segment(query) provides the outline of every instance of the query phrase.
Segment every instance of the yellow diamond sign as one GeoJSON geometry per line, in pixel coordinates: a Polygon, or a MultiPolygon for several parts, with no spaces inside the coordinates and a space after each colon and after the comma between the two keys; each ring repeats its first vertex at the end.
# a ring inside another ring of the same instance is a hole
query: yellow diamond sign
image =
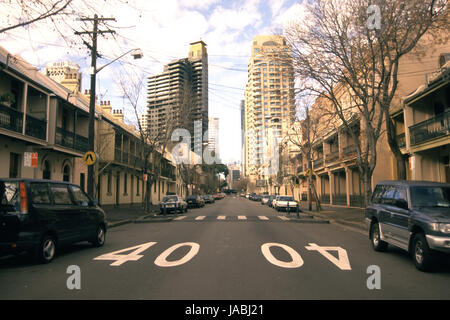
{"type": "Polygon", "coordinates": [[[83,158],[84,162],[88,165],[93,165],[96,161],[96,156],[94,152],[93,151],[90,151],[86,152],[83,158]]]}

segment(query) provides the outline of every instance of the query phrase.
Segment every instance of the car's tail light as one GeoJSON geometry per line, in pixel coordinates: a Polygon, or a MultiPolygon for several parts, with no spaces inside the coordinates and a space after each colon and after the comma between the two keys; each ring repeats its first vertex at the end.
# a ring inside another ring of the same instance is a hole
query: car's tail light
{"type": "Polygon", "coordinates": [[[28,205],[26,189],[25,182],[20,182],[20,186],[19,184],[20,190],[20,210],[22,214],[27,214],[28,212],[28,205]]]}

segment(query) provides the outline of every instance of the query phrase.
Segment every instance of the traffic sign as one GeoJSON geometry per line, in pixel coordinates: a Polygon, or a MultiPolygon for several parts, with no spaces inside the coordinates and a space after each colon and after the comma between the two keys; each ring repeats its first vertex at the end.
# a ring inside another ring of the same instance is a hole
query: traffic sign
{"type": "Polygon", "coordinates": [[[38,164],[38,153],[30,152],[24,152],[24,167],[28,167],[37,168],[38,164]]]}
{"type": "Polygon", "coordinates": [[[90,151],[86,152],[83,158],[84,162],[88,165],[93,165],[96,161],[96,156],[94,152],[93,151],[90,151]]]}

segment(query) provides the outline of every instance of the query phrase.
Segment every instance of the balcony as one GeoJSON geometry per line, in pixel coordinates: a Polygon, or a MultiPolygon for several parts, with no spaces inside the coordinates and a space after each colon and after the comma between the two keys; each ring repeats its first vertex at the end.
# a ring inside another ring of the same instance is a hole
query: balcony
{"type": "Polygon", "coordinates": [[[46,140],[46,129],[47,125],[45,120],[40,120],[33,117],[29,115],[26,115],[26,125],[25,134],[42,140],[46,140]]]}
{"type": "Polygon", "coordinates": [[[57,144],[61,146],[73,149],[83,153],[88,151],[89,149],[89,143],[88,138],[78,135],[73,132],[68,131],[58,127],[56,129],[55,144],[57,144]]]}
{"type": "Polygon", "coordinates": [[[9,130],[20,133],[22,133],[23,123],[23,113],[9,107],[0,104],[0,127],[9,130]]]}
{"type": "Polygon", "coordinates": [[[450,109],[449,109],[443,113],[432,118],[422,122],[409,127],[410,135],[411,145],[415,145],[437,138],[445,136],[450,134],[450,109]]]}
{"type": "Polygon", "coordinates": [[[323,158],[320,158],[313,160],[313,168],[319,168],[323,166],[323,158]]]}
{"type": "Polygon", "coordinates": [[[325,155],[325,160],[327,163],[331,163],[336,161],[339,160],[339,153],[336,151],[325,155]]]}
{"type": "Polygon", "coordinates": [[[356,147],[356,145],[352,144],[354,145],[350,145],[343,148],[342,152],[342,156],[345,157],[355,156],[357,152],[356,147]]]}

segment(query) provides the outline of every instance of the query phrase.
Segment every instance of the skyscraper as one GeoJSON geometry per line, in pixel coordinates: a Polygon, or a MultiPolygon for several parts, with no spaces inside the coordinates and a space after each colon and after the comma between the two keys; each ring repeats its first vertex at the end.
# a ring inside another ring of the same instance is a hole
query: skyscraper
{"type": "Polygon", "coordinates": [[[191,137],[191,150],[201,150],[204,134],[208,128],[208,61],[206,45],[203,41],[198,41],[190,44],[190,48],[188,58],[173,60],[164,67],[163,73],[148,78],[148,97],[147,101],[148,105],[147,121],[150,135],[150,139],[157,139],[163,135],[170,135],[172,130],[179,128],[183,128],[189,130],[191,137]],[[197,134],[201,123],[201,134],[197,134]]]}
{"type": "Polygon", "coordinates": [[[250,60],[248,66],[248,79],[245,92],[245,117],[244,121],[245,137],[244,145],[245,174],[250,177],[250,181],[267,179],[268,175],[274,175],[278,170],[275,164],[278,156],[277,145],[288,132],[295,119],[295,103],[294,84],[293,63],[289,48],[284,37],[275,35],[260,35],[253,38],[250,60]]]}

